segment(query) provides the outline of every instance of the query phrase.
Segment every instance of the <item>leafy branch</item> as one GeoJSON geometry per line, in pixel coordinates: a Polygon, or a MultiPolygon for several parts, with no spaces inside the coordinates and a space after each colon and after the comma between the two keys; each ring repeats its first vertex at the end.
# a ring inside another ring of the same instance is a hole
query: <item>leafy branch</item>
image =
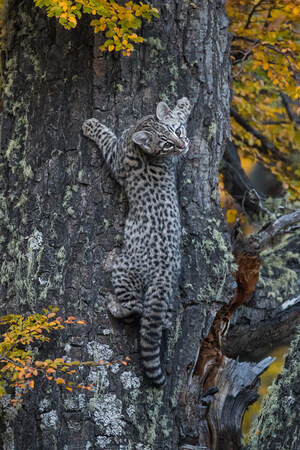
{"type": "MultiPolygon", "coordinates": [[[[2,334],[2,342],[0,342],[0,397],[7,393],[7,387],[15,388],[17,392],[11,402],[15,406],[22,401],[22,395],[30,389],[33,389],[35,385],[35,378],[40,375],[70,391],[76,388],[90,390],[93,385],[88,386],[77,384],[71,381],[67,382],[65,377],[69,375],[73,376],[79,367],[89,367],[103,365],[111,365],[111,363],[102,361],[97,362],[89,361],[85,362],[77,361],[66,362],[63,358],[47,359],[43,361],[36,360],[30,345],[38,342],[50,342],[49,332],[64,330],[66,325],[75,324],[84,325],[86,322],[71,316],[65,320],[55,315],[60,309],[50,306],[46,309],[43,308],[44,314],[35,314],[25,317],[23,315],[11,314],[0,318],[0,324],[8,327],[5,333],[2,334]]],[[[127,365],[127,361],[121,361],[122,364],[127,365]]]]}
{"type": "Polygon", "coordinates": [[[123,55],[129,55],[134,49],[134,44],[143,42],[144,39],[134,32],[141,27],[143,18],[150,22],[152,17],[158,17],[158,9],[142,3],[134,4],[132,0],[122,5],[113,0],[34,0],[35,5],[41,8],[45,6],[48,17],[54,17],[58,18],[60,24],[66,29],[75,28],[79,19],[85,14],[94,16],[90,23],[93,28],[95,33],[102,31],[108,39],[104,43],[100,48],[101,50],[116,51],[123,51],[123,55]]]}

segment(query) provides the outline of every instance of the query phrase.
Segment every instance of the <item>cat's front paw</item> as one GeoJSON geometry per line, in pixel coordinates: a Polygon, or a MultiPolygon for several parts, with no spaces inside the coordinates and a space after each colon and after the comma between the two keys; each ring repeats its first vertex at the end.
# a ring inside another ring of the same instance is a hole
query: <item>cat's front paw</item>
{"type": "Polygon", "coordinates": [[[96,133],[99,127],[100,123],[97,119],[93,118],[92,118],[85,121],[82,126],[82,130],[84,135],[92,139],[94,139],[96,135],[96,133]]]}

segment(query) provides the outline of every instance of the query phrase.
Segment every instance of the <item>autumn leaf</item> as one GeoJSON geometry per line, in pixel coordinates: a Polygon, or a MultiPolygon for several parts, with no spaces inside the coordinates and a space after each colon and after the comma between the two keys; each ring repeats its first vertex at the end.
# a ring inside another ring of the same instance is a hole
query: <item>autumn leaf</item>
{"type": "MultiPolygon", "coordinates": [[[[74,383],[69,381],[67,386],[65,378],[57,377],[58,372],[62,372],[69,377],[76,375],[76,368],[80,366],[91,367],[103,364],[104,360],[97,364],[93,361],[72,361],[66,362],[63,358],[47,359],[43,361],[35,360],[33,356],[35,352],[27,346],[33,341],[32,336],[36,340],[44,342],[50,339],[44,335],[51,331],[58,331],[66,328],[61,322],[72,324],[77,323],[82,324],[86,324],[86,320],[77,320],[75,316],[70,316],[64,321],[60,316],[55,319],[58,308],[50,307],[42,309],[45,314],[32,314],[28,316],[12,315],[0,317],[0,322],[4,323],[8,326],[0,341],[0,396],[7,394],[6,387],[10,385],[19,388],[24,394],[29,388],[34,389],[35,383],[32,377],[44,376],[48,380],[72,392],[74,383]]],[[[22,394],[18,393],[12,401],[12,406],[17,406],[22,400],[22,394]]],[[[87,386],[79,384],[77,388],[90,390],[92,385],[87,386]]],[[[105,363],[107,366],[111,363],[105,363]]]]}
{"type": "MultiPolygon", "coordinates": [[[[128,2],[124,5],[108,0],[76,0],[73,2],[65,0],[34,0],[35,5],[41,8],[45,8],[48,16],[58,18],[61,25],[68,30],[77,26],[78,19],[84,14],[92,14],[95,18],[89,23],[93,27],[95,33],[102,31],[109,30],[106,37],[111,37],[116,40],[116,45],[106,43],[99,48],[103,51],[122,51],[124,55],[129,55],[134,49],[133,45],[129,45],[127,40],[119,42],[119,37],[128,33],[141,27],[142,23],[141,18],[150,21],[152,17],[158,17],[158,10],[148,4],[128,2]]],[[[143,38],[137,36],[133,38],[135,43],[143,42],[143,38]]]]}
{"type": "Polygon", "coordinates": [[[236,221],[237,215],[237,210],[233,209],[231,209],[227,210],[227,212],[226,219],[228,223],[234,223],[236,221]]]}

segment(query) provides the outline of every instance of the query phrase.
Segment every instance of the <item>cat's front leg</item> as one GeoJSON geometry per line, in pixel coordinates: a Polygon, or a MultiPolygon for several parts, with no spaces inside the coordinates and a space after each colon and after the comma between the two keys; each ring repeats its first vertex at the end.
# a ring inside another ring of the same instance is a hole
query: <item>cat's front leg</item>
{"type": "Polygon", "coordinates": [[[87,137],[99,144],[99,138],[101,139],[100,133],[101,134],[103,130],[105,132],[106,130],[110,131],[107,127],[100,123],[97,119],[93,118],[89,119],[88,119],[83,123],[82,128],[83,134],[87,137]]]}
{"type": "Polygon", "coordinates": [[[187,97],[182,97],[182,98],[178,100],[175,108],[173,109],[172,114],[178,117],[182,123],[186,123],[191,112],[191,106],[190,102],[187,97]]]}
{"type": "Polygon", "coordinates": [[[122,171],[121,162],[121,156],[118,151],[118,142],[116,137],[112,131],[104,125],[100,123],[96,118],[92,118],[85,121],[82,127],[83,134],[87,137],[94,141],[100,148],[105,161],[111,170],[116,179],[122,184],[121,175],[122,171]]]}

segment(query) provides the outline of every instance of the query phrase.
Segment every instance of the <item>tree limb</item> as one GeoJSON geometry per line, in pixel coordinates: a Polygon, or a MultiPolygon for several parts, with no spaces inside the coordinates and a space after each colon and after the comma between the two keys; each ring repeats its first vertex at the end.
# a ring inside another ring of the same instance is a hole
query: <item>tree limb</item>
{"type": "Polygon", "coordinates": [[[252,17],[256,10],[265,0],[260,0],[258,3],[253,6],[252,10],[249,15],[246,23],[244,28],[245,30],[249,27],[251,20],[252,17]]]}
{"type": "Polygon", "coordinates": [[[282,161],[286,162],[286,158],[275,145],[274,143],[273,143],[259,131],[257,130],[244,119],[236,110],[232,108],[231,111],[231,115],[236,121],[239,125],[243,127],[246,131],[250,133],[255,137],[261,142],[261,146],[260,150],[265,154],[268,154],[269,151],[273,153],[273,155],[275,155],[282,161]]]}
{"type": "Polygon", "coordinates": [[[258,251],[262,251],[277,234],[285,228],[289,226],[294,225],[300,221],[300,210],[282,216],[271,223],[266,224],[264,227],[259,230],[257,234],[251,237],[250,240],[252,241],[250,245],[258,251]]]}
{"type": "Polygon", "coordinates": [[[241,206],[244,212],[250,215],[257,214],[262,211],[270,215],[270,211],[263,207],[261,200],[265,199],[265,195],[261,192],[256,190],[244,171],[241,165],[241,162],[235,144],[232,142],[228,142],[223,157],[223,163],[220,168],[221,174],[222,172],[225,189],[241,206]]]}

